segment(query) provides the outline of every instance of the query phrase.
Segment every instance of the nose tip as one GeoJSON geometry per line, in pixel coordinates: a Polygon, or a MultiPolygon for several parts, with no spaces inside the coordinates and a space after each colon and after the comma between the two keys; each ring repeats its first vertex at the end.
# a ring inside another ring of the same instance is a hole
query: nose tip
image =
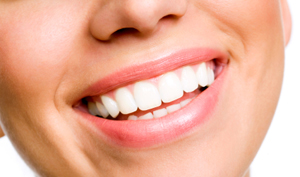
{"type": "Polygon", "coordinates": [[[174,17],[171,19],[177,19],[184,15],[186,10],[187,5],[186,0],[122,0],[111,0],[106,6],[99,9],[93,19],[91,25],[91,32],[94,37],[100,40],[109,40],[114,33],[117,32],[124,31],[123,29],[133,29],[131,30],[126,30],[126,31],[137,32],[143,35],[147,35],[152,33],[157,27],[160,21],[164,18],[169,17],[174,17]]]}

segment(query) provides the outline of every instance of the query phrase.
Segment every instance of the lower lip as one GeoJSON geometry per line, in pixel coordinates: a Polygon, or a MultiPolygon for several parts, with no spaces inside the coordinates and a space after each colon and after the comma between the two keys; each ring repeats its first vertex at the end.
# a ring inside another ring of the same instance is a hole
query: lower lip
{"type": "Polygon", "coordinates": [[[135,121],[131,120],[117,121],[98,118],[89,114],[79,111],[84,117],[96,127],[97,132],[107,140],[112,143],[118,146],[133,148],[144,148],[156,146],[169,143],[183,138],[196,129],[198,129],[211,118],[219,99],[220,92],[225,75],[225,67],[223,71],[210,87],[200,94],[186,106],[181,109],[166,116],[157,119],[143,120],[137,120],[135,121]]]}

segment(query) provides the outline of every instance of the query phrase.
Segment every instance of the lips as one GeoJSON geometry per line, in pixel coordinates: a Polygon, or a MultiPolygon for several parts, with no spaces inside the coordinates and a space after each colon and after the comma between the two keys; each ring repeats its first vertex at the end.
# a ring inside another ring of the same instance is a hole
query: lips
{"type": "Polygon", "coordinates": [[[226,54],[216,50],[210,49],[190,49],[175,53],[163,58],[156,60],[147,63],[132,66],[123,69],[97,82],[84,93],[88,95],[84,99],[88,101],[87,103],[90,114],[86,111],[77,110],[83,118],[81,121],[86,121],[95,126],[99,135],[111,143],[121,146],[136,148],[149,147],[170,142],[179,138],[198,127],[211,117],[219,98],[219,91],[225,76],[225,66],[228,58],[226,54]],[[123,77],[118,77],[119,72],[123,73],[123,77]],[[213,80],[216,75],[215,83],[213,80]],[[210,84],[211,86],[205,90],[210,84]]]}

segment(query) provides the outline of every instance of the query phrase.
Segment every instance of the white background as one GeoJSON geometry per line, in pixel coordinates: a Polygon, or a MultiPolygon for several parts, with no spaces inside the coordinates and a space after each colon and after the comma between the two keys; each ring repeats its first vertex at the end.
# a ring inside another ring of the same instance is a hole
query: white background
{"type": "MultiPolygon", "coordinates": [[[[251,177],[300,177],[300,98],[300,0],[288,0],[291,9],[293,20],[293,28],[292,37],[290,43],[286,49],[286,57],[285,74],[283,88],[277,111],[269,131],[263,144],[251,166],[251,177]]],[[[20,158],[13,149],[7,138],[0,138],[0,177],[34,177],[33,173],[28,169],[20,158]]]]}

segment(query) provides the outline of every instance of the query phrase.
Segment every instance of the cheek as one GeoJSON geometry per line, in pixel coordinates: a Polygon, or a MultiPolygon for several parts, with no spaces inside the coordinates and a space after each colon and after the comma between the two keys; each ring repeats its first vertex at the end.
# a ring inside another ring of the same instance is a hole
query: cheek
{"type": "Polygon", "coordinates": [[[248,0],[244,1],[234,0],[216,0],[214,1],[202,1],[198,3],[199,8],[206,7],[210,12],[210,14],[214,14],[214,18],[228,26],[236,32],[238,32],[243,36],[243,40],[253,41],[260,38],[265,39],[266,34],[268,34],[274,30],[277,30],[277,28],[269,28],[277,24],[281,20],[280,7],[280,3],[276,0],[263,0],[265,1],[257,0],[248,0]]]}
{"type": "MultiPolygon", "coordinates": [[[[233,64],[240,69],[239,73],[245,73],[245,78],[254,79],[253,83],[258,83],[257,78],[260,77],[270,77],[274,72],[278,76],[278,72],[276,73],[276,69],[282,70],[283,66],[283,34],[280,10],[280,5],[279,1],[273,0],[263,0],[265,1],[257,0],[247,1],[229,0],[221,1],[223,0],[218,0],[209,4],[211,10],[214,5],[216,10],[211,12],[217,20],[218,18],[220,28],[231,37],[232,37],[229,43],[230,47],[229,49],[232,57],[233,57],[233,64]]],[[[271,77],[272,79],[282,78],[280,77],[271,77]]]]}
{"type": "Polygon", "coordinates": [[[69,31],[73,26],[72,21],[68,21],[68,9],[57,10],[55,6],[49,6],[46,10],[42,6],[31,9],[21,11],[17,8],[13,8],[7,7],[6,15],[0,16],[0,34],[6,34],[0,36],[0,66],[1,76],[0,81],[2,89],[1,93],[5,90],[12,95],[16,94],[23,94],[27,93],[31,96],[40,94],[40,92],[49,92],[55,88],[60,80],[68,62],[72,46],[71,35],[74,34],[69,31]]]}

